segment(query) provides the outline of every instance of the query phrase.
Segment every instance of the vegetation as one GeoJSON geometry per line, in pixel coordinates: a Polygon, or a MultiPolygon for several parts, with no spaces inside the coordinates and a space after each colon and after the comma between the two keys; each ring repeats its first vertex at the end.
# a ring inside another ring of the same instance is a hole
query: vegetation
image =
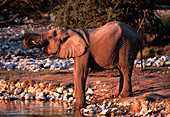
{"type": "MultiPolygon", "coordinates": [[[[156,13],[155,9],[156,0],[141,0],[143,1],[137,0],[75,0],[70,0],[65,4],[57,6],[56,11],[54,14],[56,18],[57,23],[56,25],[60,27],[75,28],[94,28],[99,27],[110,21],[119,21],[123,22],[137,30],[144,39],[144,40],[148,39],[147,42],[152,42],[153,46],[157,40],[162,39],[167,40],[168,31],[167,30],[164,26],[162,22],[156,13]],[[149,40],[152,39],[151,41],[149,40]]],[[[166,42],[163,44],[167,44],[166,42]]],[[[148,46],[150,46],[149,43],[148,46]]]]}

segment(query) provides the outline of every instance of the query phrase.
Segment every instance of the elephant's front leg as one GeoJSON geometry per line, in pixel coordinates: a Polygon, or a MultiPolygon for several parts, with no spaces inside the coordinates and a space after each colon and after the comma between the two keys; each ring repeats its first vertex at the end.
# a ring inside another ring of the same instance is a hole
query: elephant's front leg
{"type": "Polygon", "coordinates": [[[85,86],[88,73],[88,66],[89,56],[88,51],[86,54],[80,57],[75,58],[74,61],[74,83],[75,95],[76,101],[74,105],[75,109],[79,109],[83,107],[85,107],[86,103],[85,96],[85,86]]]}

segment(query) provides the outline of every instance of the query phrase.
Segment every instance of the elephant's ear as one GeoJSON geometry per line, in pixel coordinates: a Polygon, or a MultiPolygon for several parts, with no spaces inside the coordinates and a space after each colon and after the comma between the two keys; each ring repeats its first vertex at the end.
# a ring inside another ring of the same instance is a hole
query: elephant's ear
{"type": "Polygon", "coordinates": [[[62,58],[72,58],[81,56],[86,50],[86,44],[84,40],[77,34],[74,34],[70,36],[64,43],[60,45],[59,57],[62,58]]]}

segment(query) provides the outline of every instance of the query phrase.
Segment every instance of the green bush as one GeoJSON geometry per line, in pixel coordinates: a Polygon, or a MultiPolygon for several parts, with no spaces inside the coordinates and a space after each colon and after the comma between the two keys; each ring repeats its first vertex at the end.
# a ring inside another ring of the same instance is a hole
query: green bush
{"type": "MultiPolygon", "coordinates": [[[[69,0],[65,3],[67,4],[59,5],[57,6],[54,15],[57,23],[56,24],[57,27],[76,28],[94,28],[99,27],[111,21],[120,21],[132,27],[138,31],[142,37],[153,37],[152,41],[153,41],[160,38],[165,37],[166,33],[165,35],[166,30],[164,30],[163,26],[160,19],[155,15],[155,4],[156,0],[104,0],[69,0]]],[[[145,39],[150,41],[150,38],[145,39]]]]}

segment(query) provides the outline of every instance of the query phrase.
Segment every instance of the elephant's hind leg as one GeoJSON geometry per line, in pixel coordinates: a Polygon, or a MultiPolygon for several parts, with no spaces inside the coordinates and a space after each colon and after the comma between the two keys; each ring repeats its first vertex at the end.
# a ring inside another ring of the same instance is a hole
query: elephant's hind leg
{"type": "Polygon", "coordinates": [[[123,75],[120,69],[118,69],[120,74],[120,78],[118,86],[118,88],[117,92],[114,97],[117,98],[118,98],[118,97],[120,94],[123,88],[123,75]]]}
{"type": "Polygon", "coordinates": [[[132,92],[131,75],[132,77],[132,66],[131,65],[127,66],[129,65],[121,67],[121,70],[123,74],[123,88],[119,96],[120,98],[132,96],[133,95],[132,92]]]}

